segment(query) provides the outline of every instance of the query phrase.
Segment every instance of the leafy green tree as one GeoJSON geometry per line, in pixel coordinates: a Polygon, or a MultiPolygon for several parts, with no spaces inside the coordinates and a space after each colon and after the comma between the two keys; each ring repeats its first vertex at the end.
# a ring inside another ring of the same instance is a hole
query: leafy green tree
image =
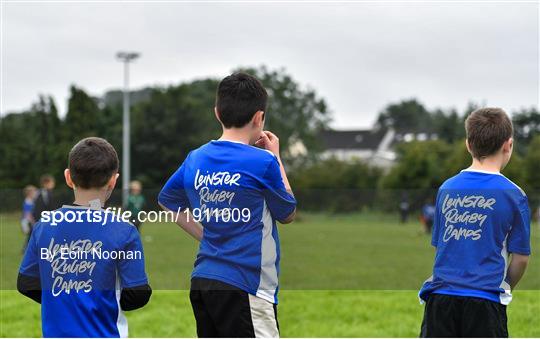
{"type": "Polygon", "coordinates": [[[443,160],[443,165],[445,174],[444,175],[445,178],[449,178],[457,174],[462,170],[470,166],[472,162],[471,156],[466,147],[465,139],[461,139],[451,144],[450,148],[451,150],[446,159],[443,160]]]}
{"type": "Polygon", "coordinates": [[[69,145],[71,145],[83,138],[91,136],[97,136],[98,126],[100,125],[101,111],[98,106],[97,99],[91,97],[82,89],[72,85],[70,88],[70,96],[68,100],[68,107],[64,123],[64,141],[69,145]]]}
{"type": "Polygon", "coordinates": [[[420,102],[415,99],[408,99],[395,104],[388,105],[379,115],[377,122],[377,126],[381,128],[392,128],[399,132],[414,132],[419,131],[426,132],[426,129],[431,129],[432,123],[432,117],[430,113],[420,102]]]}
{"type": "Polygon", "coordinates": [[[57,170],[63,160],[57,148],[61,135],[61,124],[54,101],[51,97],[40,96],[37,102],[33,104],[30,110],[25,112],[9,114],[3,117],[0,121],[0,163],[2,164],[0,172],[0,183],[5,187],[19,188],[27,184],[36,183],[42,173],[50,173],[58,177],[62,174],[57,170]]]}
{"type": "Polygon", "coordinates": [[[514,138],[516,142],[515,145],[517,151],[522,155],[526,154],[527,147],[531,142],[534,136],[540,134],[540,113],[534,108],[529,109],[524,109],[513,114],[512,118],[514,127],[514,138]]]}
{"type": "Polygon", "coordinates": [[[456,141],[465,137],[464,124],[464,118],[454,109],[449,110],[451,111],[446,112],[440,109],[436,109],[432,114],[433,128],[439,139],[443,140],[447,142],[452,143],[456,141]]]}
{"type": "Polygon", "coordinates": [[[373,206],[378,182],[382,174],[381,170],[373,167],[359,160],[341,161],[335,158],[329,158],[298,167],[290,174],[290,179],[295,191],[295,195],[300,203],[300,208],[319,211],[323,210],[337,212],[353,211],[366,207],[373,206]]]}
{"type": "Polygon", "coordinates": [[[398,160],[396,164],[383,179],[381,182],[382,188],[393,189],[431,189],[438,188],[445,179],[447,174],[444,167],[445,161],[452,152],[451,146],[444,141],[436,140],[431,141],[415,141],[398,145],[398,160]]]}
{"type": "MultiPolygon", "coordinates": [[[[39,101],[32,106],[31,113],[34,117],[34,121],[30,124],[32,127],[34,136],[32,139],[34,143],[32,148],[35,155],[35,166],[40,169],[44,173],[51,173],[56,172],[57,168],[62,162],[65,156],[59,153],[57,145],[61,142],[61,122],[59,118],[56,106],[52,98],[40,96],[39,101]]],[[[59,173],[54,173],[53,175],[60,177],[59,173]]]]}
{"type": "Polygon", "coordinates": [[[539,168],[540,160],[540,135],[535,135],[532,139],[528,148],[528,151],[523,160],[522,167],[523,165],[524,176],[526,184],[524,188],[529,195],[531,202],[537,206],[540,202],[540,172],[539,168]]]}
{"type": "Polygon", "coordinates": [[[157,188],[174,172],[190,151],[200,146],[208,141],[219,137],[219,123],[215,120],[213,110],[217,84],[216,80],[206,79],[169,87],[165,89],[155,89],[151,95],[150,100],[134,107],[132,119],[132,175],[144,181],[146,186],[151,185],[157,188]]]}

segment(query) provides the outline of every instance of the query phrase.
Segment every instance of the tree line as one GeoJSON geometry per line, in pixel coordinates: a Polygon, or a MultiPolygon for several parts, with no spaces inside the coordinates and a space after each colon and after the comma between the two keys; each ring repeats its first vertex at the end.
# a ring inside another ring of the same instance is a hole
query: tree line
{"type": "MultiPolygon", "coordinates": [[[[404,190],[432,190],[460,169],[468,166],[470,160],[464,146],[464,118],[478,106],[471,103],[463,113],[453,109],[428,109],[414,98],[390,104],[378,114],[375,127],[381,129],[393,128],[397,131],[432,133],[438,135],[438,140],[407,142],[397,146],[398,159],[394,167],[386,172],[358,160],[340,161],[333,159],[322,159],[318,156],[323,147],[317,137],[321,130],[329,128],[332,115],[325,100],[312,89],[303,86],[283,69],[271,70],[263,66],[256,68],[237,68],[259,77],[270,93],[266,126],[280,137],[285,162],[289,168],[292,183],[298,193],[300,205],[309,209],[354,210],[375,204],[389,204],[384,192],[396,192],[404,190]],[[289,152],[290,146],[299,142],[308,150],[303,156],[289,152]]],[[[107,92],[103,97],[93,97],[82,88],[71,85],[66,114],[60,118],[54,98],[43,94],[28,110],[4,115],[0,120],[0,186],[4,189],[19,189],[28,184],[36,184],[43,173],[51,173],[59,182],[63,182],[63,170],[67,164],[67,154],[76,141],[87,136],[100,136],[110,141],[122,157],[122,93],[118,91],[107,92]]],[[[132,92],[131,120],[132,124],[131,135],[132,178],[142,181],[147,189],[157,190],[191,150],[220,135],[220,127],[213,114],[215,94],[219,78],[206,78],[167,87],[151,87],[132,92]]],[[[516,152],[505,174],[529,191],[540,190],[540,176],[537,165],[540,161],[540,115],[536,109],[524,109],[512,115],[515,128],[516,152]]]]}
{"type": "MultiPolygon", "coordinates": [[[[66,115],[60,118],[55,100],[49,96],[42,96],[26,111],[7,114],[0,119],[0,186],[4,188],[20,188],[28,184],[36,184],[43,173],[51,173],[58,181],[63,180],[63,171],[67,164],[67,154],[74,143],[87,136],[98,136],[107,139],[117,150],[122,159],[122,107],[121,92],[113,91],[100,98],[91,96],[83,89],[72,84],[70,88],[66,115]]],[[[146,187],[160,187],[167,178],[178,166],[189,152],[210,140],[219,138],[221,129],[213,114],[215,94],[219,79],[207,78],[167,87],[146,88],[132,93],[131,120],[131,143],[132,177],[142,181],[146,187]]],[[[330,116],[326,103],[311,89],[302,86],[283,70],[270,70],[265,67],[237,69],[253,74],[259,78],[269,90],[270,97],[266,125],[280,136],[283,149],[287,149],[291,143],[301,141],[311,154],[318,149],[317,136],[320,130],[327,127],[330,116]]],[[[290,162],[296,160],[285,151],[284,158],[290,162]]]]}

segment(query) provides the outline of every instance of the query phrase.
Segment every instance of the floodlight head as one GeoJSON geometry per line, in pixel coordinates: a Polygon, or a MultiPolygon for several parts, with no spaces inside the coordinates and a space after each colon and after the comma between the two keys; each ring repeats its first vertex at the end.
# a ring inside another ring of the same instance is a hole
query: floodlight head
{"type": "Polygon", "coordinates": [[[129,62],[139,57],[140,55],[140,53],[134,52],[129,52],[121,51],[116,54],[116,57],[120,60],[124,62],[129,62]]]}

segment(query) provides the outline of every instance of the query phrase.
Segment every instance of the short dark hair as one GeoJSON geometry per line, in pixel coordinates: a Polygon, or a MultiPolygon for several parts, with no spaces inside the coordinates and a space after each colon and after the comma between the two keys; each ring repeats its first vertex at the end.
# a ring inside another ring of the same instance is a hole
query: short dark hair
{"type": "Polygon", "coordinates": [[[248,74],[239,72],[226,77],[219,83],[216,98],[216,107],[219,115],[219,119],[226,128],[230,128],[235,127],[239,128],[245,126],[253,117],[257,111],[265,111],[266,109],[268,94],[261,82],[256,78],[248,74]]]}
{"type": "Polygon", "coordinates": [[[119,161],[117,153],[113,146],[104,139],[96,137],[88,137],[78,142],[71,150],[69,154],[68,167],[70,171],[72,180],[76,187],[87,189],[94,188],[100,188],[106,185],[112,176],[118,171],[119,165],[119,161]]]}
{"type": "Polygon", "coordinates": [[[513,126],[509,117],[503,109],[487,107],[478,109],[471,113],[466,119],[465,124],[467,138],[470,150],[474,158],[481,159],[497,153],[504,143],[513,136],[513,126]]]}

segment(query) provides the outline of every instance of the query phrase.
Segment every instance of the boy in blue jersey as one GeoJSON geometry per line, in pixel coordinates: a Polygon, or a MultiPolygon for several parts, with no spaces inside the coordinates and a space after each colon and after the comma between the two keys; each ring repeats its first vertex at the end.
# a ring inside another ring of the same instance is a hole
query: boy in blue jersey
{"type": "Polygon", "coordinates": [[[214,140],[189,153],[184,162],[163,187],[158,199],[161,206],[176,213],[177,223],[201,243],[192,274],[190,298],[197,324],[198,337],[279,337],[276,307],[277,301],[280,248],[276,221],[289,224],[295,217],[296,203],[279,155],[279,140],[272,132],[263,131],[267,98],[267,93],[259,80],[247,74],[237,73],[223,79],[218,86],[215,113],[224,130],[220,140],[214,140]]]}
{"type": "Polygon", "coordinates": [[[142,307],[148,302],[151,292],[145,272],[143,250],[139,234],[134,226],[102,208],[116,184],[119,164],[117,153],[105,139],[91,137],[82,140],[73,147],[69,154],[69,165],[65,172],[66,184],[74,190],[75,199],[73,205],[66,205],[54,211],[45,211],[34,227],[19,272],[17,287],[21,293],[41,304],[42,330],[44,337],[127,337],[127,322],[123,312],[142,307]]]}
{"type": "Polygon", "coordinates": [[[440,188],[437,197],[432,243],[436,248],[436,253],[433,274],[424,284],[418,296],[426,303],[421,332],[421,337],[508,337],[506,307],[511,302],[511,291],[515,288],[525,271],[530,253],[530,213],[526,195],[520,188],[500,173],[510,160],[513,148],[513,126],[507,114],[500,108],[483,108],[472,112],[466,121],[467,147],[472,157],[472,166],[446,181],[440,188]]]}
{"type": "Polygon", "coordinates": [[[24,188],[23,192],[25,198],[23,202],[22,209],[21,228],[23,232],[26,236],[25,242],[23,248],[23,254],[25,250],[31,235],[32,227],[35,222],[33,215],[34,203],[37,193],[37,189],[34,185],[29,185],[24,188]]]}

